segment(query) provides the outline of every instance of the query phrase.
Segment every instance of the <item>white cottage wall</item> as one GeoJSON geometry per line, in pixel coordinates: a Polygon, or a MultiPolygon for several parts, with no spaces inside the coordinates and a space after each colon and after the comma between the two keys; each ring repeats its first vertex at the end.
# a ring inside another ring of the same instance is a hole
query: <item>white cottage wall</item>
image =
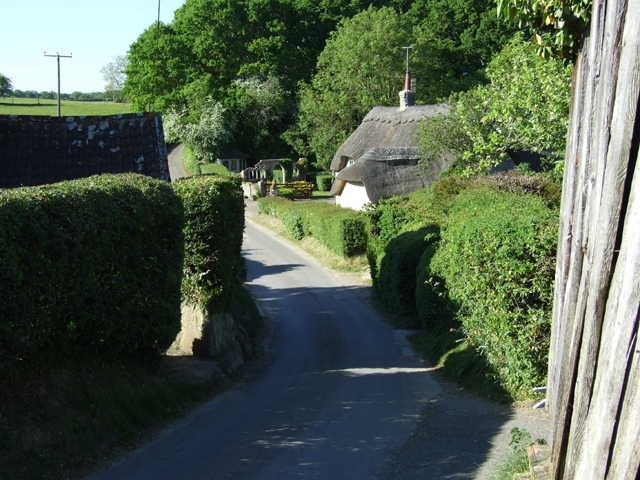
{"type": "Polygon", "coordinates": [[[350,182],[346,182],[342,191],[342,195],[336,196],[336,204],[344,208],[349,208],[355,210],[362,210],[365,205],[371,202],[367,194],[365,187],[363,183],[350,182]]]}

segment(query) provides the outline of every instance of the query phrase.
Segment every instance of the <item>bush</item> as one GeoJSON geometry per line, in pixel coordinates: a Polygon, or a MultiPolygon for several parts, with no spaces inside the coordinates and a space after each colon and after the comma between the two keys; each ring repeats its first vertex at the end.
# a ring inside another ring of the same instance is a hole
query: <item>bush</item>
{"type": "Polygon", "coordinates": [[[316,182],[317,188],[318,190],[323,192],[332,190],[331,189],[332,182],[334,177],[330,174],[322,174],[316,176],[316,182]]]}
{"type": "Polygon", "coordinates": [[[389,242],[385,249],[385,254],[380,264],[379,273],[376,278],[375,284],[377,295],[385,309],[399,315],[415,315],[416,266],[427,245],[433,239],[434,233],[437,237],[437,228],[433,229],[423,228],[415,231],[408,231],[399,235],[389,242]]]}
{"type": "Polygon", "coordinates": [[[396,197],[379,202],[367,212],[370,226],[367,255],[372,279],[377,295],[383,299],[382,304],[394,312],[398,311],[398,305],[405,305],[400,309],[404,313],[413,313],[415,303],[413,287],[408,291],[391,288],[390,285],[415,285],[416,265],[428,243],[438,240],[439,225],[443,222],[450,204],[458,193],[471,184],[471,180],[449,177],[440,180],[427,189],[421,190],[404,197],[396,197]],[[421,244],[412,234],[423,230],[427,241],[421,244]],[[404,255],[412,259],[412,264],[402,261],[404,255]],[[384,260],[391,253],[392,259],[384,260]],[[397,240],[403,236],[402,242],[397,240]],[[397,298],[391,297],[398,294],[397,298]]]}
{"type": "Polygon", "coordinates": [[[278,196],[286,199],[293,200],[295,199],[295,193],[293,189],[285,187],[278,188],[277,195],[278,196]]]}
{"type": "Polygon", "coordinates": [[[365,252],[367,243],[367,226],[366,217],[360,213],[323,202],[318,203],[308,202],[294,202],[280,198],[264,198],[258,200],[260,212],[280,218],[284,223],[293,238],[299,239],[306,235],[310,235],[336,254],[346,257],[354,256],[365,252]]]}
{"type": "Polygon", "coordinates": [[[451,299],[459,305],[458,317],[471,344],[481,351],[495,371],[499,381],[508,392],[516,398],[527,397],[532,387],[545,384],[552,298],[552,291],[558,223],[558,210],[548,208],[540,198],[529,195],[497,191],[479,187],[461,192],[452,207],[442,235],[440,246],[430,263],[434,275],[445,280],[451,299]]]}
{"type": "MultiPolygon", "coordinates": [[[[459,326],[459,322],[455,320],[456,305],[450,300],[445,280],[434,273],[431,267],[431,263],[440,243],[434,240],[427,244],[417,264],[415,286],[415,307],[417,315],[417,322],[420,327],[432,333],[437,332],[446,332],[459,326]]],[[[434,231],[434,239],[437,237],[434,231]]]]}
{"type": "Polygon", "coordinates": [[[304,221],[302,216],[299,211],[293,210],[284,213],[281,218],[289,234],[294,240],[300,240],[305,237],[304,221]]]}
{"type": "Polygon", "coordinates": [[[183,219],[181,203],[167,183],[139,175],[127,174],[97,176],[45,186],[13,189],[0,191],[0,286],[3,298],[0,307],[0,356],[6,359],[38,359],[77,351],[114,355],[157,353],[168,347],[180,327],[180,281],[183,236],[181,230],[183,219]]]}
{"type": "Polygon", "coordinates": [[[517,35],[487,66],[486,73],[490,83],[452,96],[448,102],[453,106],[450,113],[425,122],[421,130],[421,149],[423,153],[423,162],[427,163],[446,154],[456,156],[456,169],[468,176],[486,172],[508,158],[510,152],[520,151],[535,152],[542,156],[544,170],[551,170],[564,153],[569,114],[571,73],[573,68],[569,63],[560,59],[543,59],[538,56],[534,45],[517,35]]]}
{"type": "Polygon", "coordinates": [[[243,266],[241,255],[242,238],[244,227],[244,202],[239,177],[200,176],[182,179],[174,184],[174,188],[183,201],[185,221],[184,231],[185,243],[185,254],[183,270],[182,291],[183,299],[212,313],[226,311],[229,307],[234,289],[238,288],[243,266]]]}

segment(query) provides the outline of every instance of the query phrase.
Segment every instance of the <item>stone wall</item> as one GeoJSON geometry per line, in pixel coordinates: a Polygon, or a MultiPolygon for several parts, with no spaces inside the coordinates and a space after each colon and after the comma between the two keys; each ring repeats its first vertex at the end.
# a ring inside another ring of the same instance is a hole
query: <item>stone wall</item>
{"type": "Polygon", "coordinates": [[[0,188],[46,184],[103,173],[136,172],[169,181],[167,158],[161,115],[153,113],[105,116],[63,117],[0,115],[0,188]]]}

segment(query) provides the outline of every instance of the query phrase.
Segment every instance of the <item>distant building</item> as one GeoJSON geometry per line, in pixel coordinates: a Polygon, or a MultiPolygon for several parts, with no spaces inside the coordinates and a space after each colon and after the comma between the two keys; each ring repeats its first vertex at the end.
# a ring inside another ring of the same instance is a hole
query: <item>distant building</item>
{"type": "Polygon", "coordinates": [[[384,198],[406,194],[428,186],[439,178],[440,174],[451,165],[452,159],[447,157],[430,162],[428,166],[417,165],[420,159],[419,144],[419,127],[421,123],[437,115],[448,113],[449,109],[446,104],[425,105],[415,106],[414,101],[415,93],[410,89],[411,79],[407,74],[404,90],[400,92],[400,107],[376,106],[368,113],[358,127],[338,150],[332,160],[330,169],[336,172],[331,192],[336,195],[336,203],[343,207],[360,210],[368,203],[372,203],[384,198]]]}

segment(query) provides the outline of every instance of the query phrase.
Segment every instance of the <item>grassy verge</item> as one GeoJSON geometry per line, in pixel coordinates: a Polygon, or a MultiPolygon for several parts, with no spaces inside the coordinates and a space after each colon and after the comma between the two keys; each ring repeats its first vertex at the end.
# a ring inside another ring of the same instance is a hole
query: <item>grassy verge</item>
{"type": "Polygon", "coordinates": [[[360,255],[346,258],[338,255],[332,252],[319,242],[312,237],[305,237],[300,241],[293,240],[288,234],[283,222],[278,218],[268,215],[261,214],[250,218],[255,222],[271,230],[280,236],[288,239],[318,260],[322,264],[327,267],[336,270],[344,272],[355,272],[365,274],[368,270],[368,263],[365,255],[360,255]]]}
{"type": "MultiPolygon", "coordinates": [[[[11,98],[3,98],[0,104],[0,115],[24,115],[47,116],[57,116],[57,100],[45,99],[41,99],[11,98]]],[[[126,103],[104,102],[74,101],[67,101],[63,100],[61,103],[61,112],[63,116],[82,116],[111,115],[127,113],[131,113],[134,111],[131,104],[126,103]]]]}
{"type": "Polygon", "coordinates": [[[9,370],[0,380],[0,391],[4,392],[0,413],[0,476],[17,480],[42,479],[77,478],[97,467],[103,461],[131,448],[144,439],[144,434],[184,413],[191,407],[214,394],[214,386],[204,383],[195,383],[167,373],[167,366],[157,362],[151,365],[128,361],[102,362],[88,358],[71,360],[65,364],[38,368],[21,366],[9,370]]]}
{"type": "Polygon", "coordinates": [[[523,429],[517,428],[511,429],[511,443],[510,441],[511,452],[509,456],[505,461],[495,472],[492,476],[490,480],[512,480],[515,473],[527,473],[530,467],[527,452],[527,448],[534,444],[544,444],[545,442],[539,439],[535,441],[529,432],[523,429]]]}

